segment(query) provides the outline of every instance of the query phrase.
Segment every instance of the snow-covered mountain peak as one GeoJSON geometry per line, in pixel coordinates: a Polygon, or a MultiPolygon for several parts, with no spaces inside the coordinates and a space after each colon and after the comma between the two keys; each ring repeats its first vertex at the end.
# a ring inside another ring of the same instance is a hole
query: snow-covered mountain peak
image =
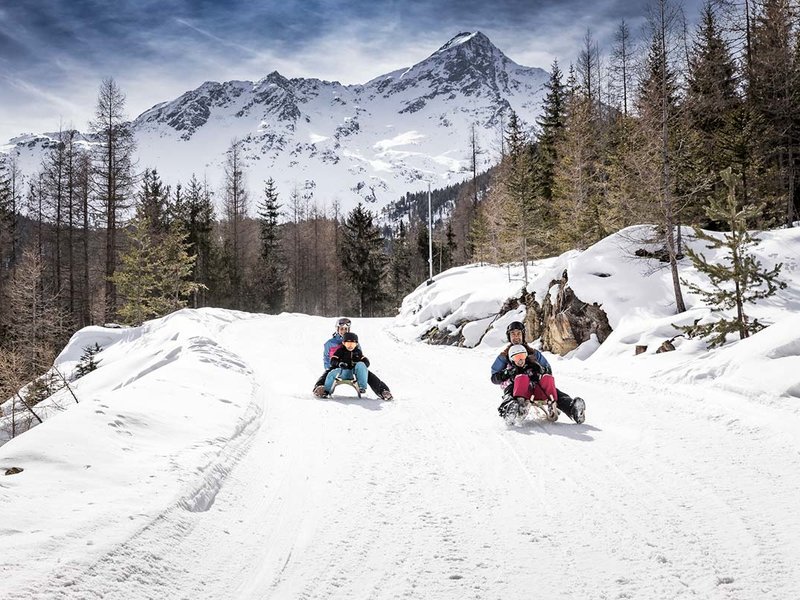
{"type": "MultiPolygon", "coordinates": [[[[132,121],[140,167],[156,167],[168,183],[185,182],[194,174],[219,187],[227,151],[234,139],[240,144],[249,182],[256,188],[267,177],[275,178],[280,195],[287,196],[296,187],[313,190],[318,200],[329,205],[335,198],[346,211],[361,200],[380,208],[409,191],[420,191],[430,182],[437,186],[453,183],[464,178],[470,135],[474,124],[486,150],[499,137],[501,117],[512,109],[528,124],[539,115],[547,73],[540,69],[520,66],[509,59],[482,33],[478,31],[458,34],[433,53],[409,68],[398,69],[363,84],[349,85],[313,78],[288,78],[274,70],[257,81],[208,81],[176,98],[156,104],[132,121]]],[[[40,166],[43,144],[36,135],[3,148],[18,153],[23,170],[32,175],[40,166]]],[[[480,168],[487,168],[497,161],[497,156],[485,151],[480,168]]]]}
{"type": "Polygon", "coordinates": [[[465,51],[474,54],[482,54],[499,57],[505,57],[502,51],[494,45],[488,37],[480,31],[474,32],[463,32],[456,35],[435,52],[432,56],[436,56],[459,51],[465,51]]]}

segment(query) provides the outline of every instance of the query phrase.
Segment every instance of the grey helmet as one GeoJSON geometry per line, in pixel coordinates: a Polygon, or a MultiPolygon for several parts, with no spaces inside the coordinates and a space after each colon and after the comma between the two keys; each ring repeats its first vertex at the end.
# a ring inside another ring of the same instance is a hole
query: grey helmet
{"type": "Polygon", "coordinates": [[[513,361],[514,356],[518,355],[523,354],[527,357],[528,353],[526,348],[522,345],[517,344],[513,345],[509,348],[508,354],[509,358],[513,361]]]}

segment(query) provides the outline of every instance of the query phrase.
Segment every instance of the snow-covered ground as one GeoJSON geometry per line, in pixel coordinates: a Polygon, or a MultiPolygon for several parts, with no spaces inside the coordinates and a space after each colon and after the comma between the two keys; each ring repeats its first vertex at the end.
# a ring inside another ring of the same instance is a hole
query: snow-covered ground
{"type": "MultiPolygon", "coordinates": [[[[336,399],[316,400],[309,391],[321,370],[321,345],[333,329],[333,319],[294,314],[263,316],[214,309],[184,310],[136,329],[79,331],[57,361],[68,371],[87,344],[101,342],[100,368],[74,383],[79,405],[66,396],[44,424],[0,447],[0,471],[17,466],[25,471],[0,478],[0,596],[4,599],[105,599],[478,598],[788,599],[800,595],[800,514],[796,508],[800,479],[800,319],[798,265],[786,265],[787,290],[758,311],[775,324],[750,338],[708,353],[699,342],[680,339],[675,353],[633,355],[634,344],[667,336],[668,310],[657,303],[634,306],[636,293],[653,298],[654,278],[639,291],[622,289],[633,267],[609,244],[533,266],[541,276],[569,261],[579,297],[594,292],[613,316],[615,332],[599,349],[589,344],[567,358],[551,357],[560,389],[587,399],[587,422],[577,426],[564,416],[555,424],[534,422],[508,429],[497,416],[498,389],[489,382],[489,367],[502,342],[499,332],[514,313],[501,317],[475,349],[429,346],[415,340],[420,329],[461,309],[462,317],[492,319],[506,295],[520,287],[503,269],[474,266],[445,274],[412,295],[398,319],[354,319],[354,327],[376,373],[389,384],[397,400],[389,403],[338,389],[336,399]],[[586,277],[609,287],[579,285],[590,258],[613,277],[586,277]]],[[[777,256],[800,255],[796,234],[775,231],[763,244],[777,256]]]]}

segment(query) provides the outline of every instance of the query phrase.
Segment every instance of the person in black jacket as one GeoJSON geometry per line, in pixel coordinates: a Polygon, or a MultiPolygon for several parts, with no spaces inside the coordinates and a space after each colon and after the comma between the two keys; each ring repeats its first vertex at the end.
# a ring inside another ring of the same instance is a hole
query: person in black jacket
{"type": "MultiPolygon", "coordinates": [[[[344,379],[355,379],[360,393],[364,393],[367,387],[369,372],[368,368],[370,363],[368,358],[364,356],[358,344],[358,336],[352,332],[348,332],[343,335],[342,345],[331,355],[330,364],[331,368],[326,377],[324,385],[324,395],[329,396],[332,391],[334,382],[337,377],[344,379]]],[[[380,395],[384,400],[391,400],[392,396],[387,387],[380,395]]]]}

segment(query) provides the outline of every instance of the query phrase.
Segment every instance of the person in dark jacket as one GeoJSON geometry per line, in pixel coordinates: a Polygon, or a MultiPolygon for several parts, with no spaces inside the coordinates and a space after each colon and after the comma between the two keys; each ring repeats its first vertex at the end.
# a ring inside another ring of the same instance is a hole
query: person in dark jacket
{"type": "MultiPolygon", "coordinates": [[[[360,393],[364,393],[368,382],[369,366],[369,359],[364,355],[358,344],[358,336],[352,332],[348,332],[343,335],[342,345],[333,354],[330,359],[330,369],[326,377],[324,385],[324,395],[329,396],[332,391],[334,382],[337,377],[343,379],[355,379],[360,393]]],[[[387,388],[381,396],[386,400],[393,399],[387,388]]]]}
{"type": "MultiPolygon", "coordinates": [[[[325,397],[327,393],[325,387],[325,381],[331,370],[331,360],[333,355],[342,345],[343,336],[350,331],[351,323],[350,319],[344,317],[337,320],[336,325],[336,330],[330,339],[326,341],[323,347],[323,365],[325,370],[316,382],[313,389],[313,393],[319,397],[325,397]]],[[[367,384],[374,393],[380,398],[387,400],[394,399],[387,385],[374,373],[370,371],[367,374],[367,384]]],[[[361,349],[360,343],[357,348],[361,349]]]]}
{"type": "MultiPolygon", "coordinates": [[[[513,364],[509,356],[509,349],[515,345],[520,345],[527,351],[526,363],[539,365],[535,367],[539,372],[537,382],[549,379],[553,384],[553,389],[557,406],[560,411],[566,414],[579,425],[585,421],[585,401],[580,397],[573,398],[564,392],[556,388],[552,375],[552,368],[542,353],[528,345],[525,338],[525,329],[523,323],[515,321],[509,324],[506,330],[508,344],[496,358],[491,368],[491,382],[503,385],[504,391],[508,390],[510,375],[505,377],[501,374],[513,364]],[[546,374],[550,378],[542,378],[546,374]]],[[[504,395],[502,407],[508,399],[507,395],[504,395]]]]}

